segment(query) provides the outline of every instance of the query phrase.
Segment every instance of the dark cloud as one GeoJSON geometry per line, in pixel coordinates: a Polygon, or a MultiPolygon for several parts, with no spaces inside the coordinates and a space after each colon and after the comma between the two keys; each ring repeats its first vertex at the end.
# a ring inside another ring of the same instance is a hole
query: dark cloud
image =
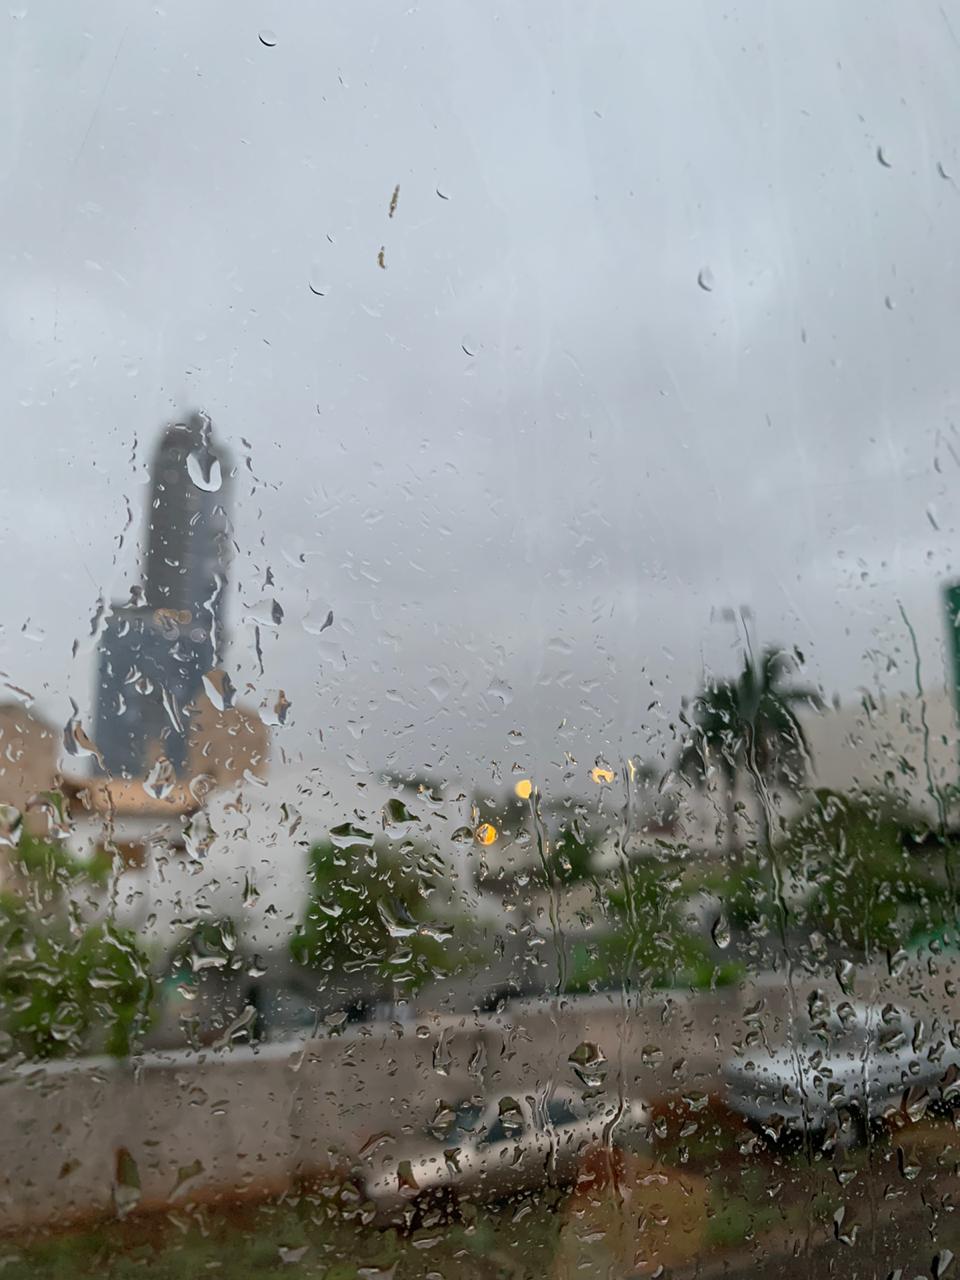
{"type": "Polygon", "coordinates": [[[93,665],[87,634],[98,596],[124,596],[134,576],[147,461],[159,423],[196,403],[208,409],[238,462],[233,658],[256,697],[281,686],[293,703],[289,750],[344,752],[360,737],[367,757],[443,758],[469,771],[507,753],[509,728],[524,728],[530,755],[554,751],[559,721],[584,755],[641,738],[696,682],[703,663],[733,663],[734,633],[715,611],[749,603],[760,638],[801,643],[824,686],[848,697],[873,671],[867,652],[903,648],[901,601],[916,625],[929,682],[941,680],[938,580],[956,569],[953,493],[960,478],[955,340],[960,162],[955,82],[960,5],[878,0],[771,5],[543,3],[481,6],[444,0],[405,9],[355,1],[323,6],[135,6],[104,2],[75,11],[13,14],[2,46],[9,121],[2,144],[6,396],[2,534],[7,551],[2,667],[60,721],[69,695],[88,699],[93,665]],[[258,677],[246,616],[271,566],[285,622],[265,639],[266,677],[258,677]],[[302,616],[333,608],[336,623],[321,637],[302,627],[302,616]]]}

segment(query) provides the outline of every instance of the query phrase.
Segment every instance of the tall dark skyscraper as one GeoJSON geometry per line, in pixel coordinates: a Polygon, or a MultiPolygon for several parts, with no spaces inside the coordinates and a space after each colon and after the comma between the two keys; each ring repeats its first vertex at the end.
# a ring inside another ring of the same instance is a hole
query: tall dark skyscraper
{"type": "Polygon", "coordinates": [[[186,423],[165,428],[153,460],[142,585],[129,603],[113,605],[99,645],[95,739],[107,773],[120,777],[143,777],[160,754],[166,757],[179,776],[187,766],[187,707],[201,690],[203,674],[220,665],[224,657],[223,604],[230,545],[226,507],[227,461],[213,443],[209,420],[196,414],[186,423]]]}

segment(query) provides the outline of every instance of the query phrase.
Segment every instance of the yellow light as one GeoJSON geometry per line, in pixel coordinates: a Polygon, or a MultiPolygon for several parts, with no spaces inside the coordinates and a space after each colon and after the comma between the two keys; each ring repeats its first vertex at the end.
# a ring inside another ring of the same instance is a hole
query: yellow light
{"type": "Polygon", "coordinates": [[[606,784],[612,784],[615,776],[613,771],[608,768],[600,766],[596,766],[591,770],[590,775],[591,779],[599,785],[606,784]]]}
{"type": "Polygon", "coordinates": [[[531,780],[527,779],[522,779],[517,781],[514,788],[515,794],[519,799],[526,800],[530,798],[533,789],[531,780]]]}
{"type": "Polygon", "coordinates": [[[476,829],[475,836],[476,840],[483,846],[488,846],[494,843],[499,835],[497,829],[493,824],[488,822],[484,822],[476,829]]]}

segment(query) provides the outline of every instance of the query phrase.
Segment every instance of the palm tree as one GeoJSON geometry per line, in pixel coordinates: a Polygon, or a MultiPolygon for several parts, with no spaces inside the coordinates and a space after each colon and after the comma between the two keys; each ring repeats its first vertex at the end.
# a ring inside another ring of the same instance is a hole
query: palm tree
{"type": "Polygon", "coordinates": [[[736,798],[739,780],[745,771],[751,776],[759,804],[762,845],[769,845],[767,790],[778,787],[796,791],[804,780],[810,757],[807,741],[797,713],[800,708],[821,709],[823,701],[815,690],[785,683],[799,666],[792,657],[779,648],[766,648],[757,661],[748,650],[741,673],[733,679],[715,679],[707,683],[694,700],[686,722],[691,730],[680,752],[679,771],[697,785],[704,787],[711,769],[718,770],[723,787],[726,810],[725,821],[728,851],[736,851],[736,798]]]}

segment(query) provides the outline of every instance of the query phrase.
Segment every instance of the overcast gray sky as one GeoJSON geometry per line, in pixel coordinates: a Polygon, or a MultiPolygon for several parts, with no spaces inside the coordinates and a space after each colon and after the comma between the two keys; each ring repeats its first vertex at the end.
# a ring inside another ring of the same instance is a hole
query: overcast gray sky
{"type": "Polygon", "coordinates": [[[162,422],[205,407],[237,463],[231,661],[254,704],[283,687],[294,719],[276,738],[290,754],[466,772],[633,749],[652,739],[702,666],[732,667],[734,628],[710,618],[724,606],[750,604],[759,640],[799,644],[826,690],[848,697],[882,671],[888,689],[914,679],[899,603],[917,626],[927,683],[943,683],[938,583],[956,569],[960,339],[960,1],[648,0],[303,4],[104,1],[71,5],[19,4],[0,20],[4,414],[0,535],[5,553],[0,669],[58,723],[91,703],[96,599],[124,598],[135,577],[149,457],[162,422]],[[250,613],[275,596],[286,614],[264,637],[265,676],[254,663],[250,613]],[[335,626],[313,634],[329,607],[335,626]]]}

